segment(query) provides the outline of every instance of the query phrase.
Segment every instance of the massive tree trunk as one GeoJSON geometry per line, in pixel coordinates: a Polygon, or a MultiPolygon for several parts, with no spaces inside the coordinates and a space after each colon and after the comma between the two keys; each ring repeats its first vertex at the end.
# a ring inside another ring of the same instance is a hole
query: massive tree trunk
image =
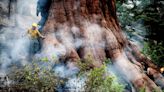
{"type": "MultiPolygon", "coordinates": [[[[144,57],[134,45],[126,39],[126,38],[123,34],[118,22],[116,14],[115,0],[52,0],[51,7],[49,11],[49,16],[47,21],[44,27],[43,31],[46,37],[43,42],[43,50],[45,53],[48,48],[45,47],[53,47],[54,49],[51,49],[51,52],[55,51],[55,48],[57,49],[61,47],[65,47],[65,51],[59,51],[59,59],[65,60],[69,68],[72,68],[76,66],[76,61],[80,59],[85,59],[89,56],[93,57],[94,62],[92,62],[92,67],[100,67],[106,58],[110,58],[113,62],[113,66],[117,69],[117,71],[126,76],[127,79],[131,81],[136,89],[137,90],[144,88],[146,89],[146,92],[151,92],[155,89],[159,89],[156,83],[146,75],[151,73],[144,74],[143,67],[146,66],[145,69],[146,71],[149,66],[154,69],[159,73],[157,68],[148,58],[144,57]]],[[[149,72],[152,70],[148,68],[149,72]]],[[[162,76],[161,80],[164,78],[162,76]]]]}

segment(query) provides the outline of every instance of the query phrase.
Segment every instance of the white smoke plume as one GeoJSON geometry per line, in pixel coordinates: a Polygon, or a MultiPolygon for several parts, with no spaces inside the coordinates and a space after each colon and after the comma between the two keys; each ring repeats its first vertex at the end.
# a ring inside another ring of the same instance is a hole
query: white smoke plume
{"type": "Polygon", "coordinates": [[[16,18],[15,21],[15,26],[13,27],[3,27],[5,28],[1,29],[0,38],[0,43],[1,49],[0,56],[1,72],[6,72],[8,67],[12,64],[24,65],[28,63],[28,57],[29,45],[30,41],[26,33],[27,33],[28,28],[30,28],[30,27],[33,22],[37,22],[39,21],[39,17],[38,19],[35,14],[36,14],[36,5],[37,1],[35,0],[18,0],[17,3],[17,8],[16,6],[17,11],[12,16],[11,14],[11,19],[16,18]]]}

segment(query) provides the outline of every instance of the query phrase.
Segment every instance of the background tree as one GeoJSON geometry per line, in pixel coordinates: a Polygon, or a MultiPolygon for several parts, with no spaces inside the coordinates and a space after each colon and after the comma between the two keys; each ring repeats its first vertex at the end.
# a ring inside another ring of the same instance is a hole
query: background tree
{"type": "Polygon", "coordinates": [[[164,2],[161,0],[153,1],[155,0],[127,0],[123,2],[122,2],[118,0],[117,3],[117,11],[119,20],[121,24],[121,26],[124,31],[128,36],[127,38],[130,40],[135,41],[139,41],[144,48],[143,49],[143,53],[151,58],[157,66],[162,67],[164,66],[163,62],[162,62],[164,57],[163,56],[164,51],[163,48],[163,34],[164,34],[162,30],[163,28],[163,16],[164,16],[163,12],[162,12],[164,8],[162,7],[164,4],[164,2]]]}

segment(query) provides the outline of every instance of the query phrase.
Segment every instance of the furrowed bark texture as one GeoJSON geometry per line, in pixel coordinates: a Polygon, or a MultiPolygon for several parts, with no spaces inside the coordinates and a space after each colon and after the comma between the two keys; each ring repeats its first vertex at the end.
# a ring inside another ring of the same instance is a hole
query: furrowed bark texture
{"type": "MultiPolygon", "coordinates": [[[[122,74],[126,76],[128,80],[130,80],[133,84],[137,91],[142,88],[146,88],[146,92],[152,92],[155,88],[160,90],[157,86],[158,83],[156,83],[147,76],[143,71],[144,66],[150,67],[157,70],[157,67],[148,59],[141,54],[138,49],[125,38],[122,32],[117,19],[116,13],[115,0],[52,0],[51,7],[49,11],[49,16],[45,26],[44,27],[44,33],[46,37],[43,42],[43,48],[49,46],[53,46],[55,49],[61,45],[66,48],[66,53],[62,54],[60,58],[65,60],[70,68],[76,65],[76,61],[80,59],[85,59],[89,56],[93,58],[94,62],[92,62],[92,67],[100,67],[106,58],[110,58],[113,62],[113,66],[122,74]]],[[[161,81],[163,78],[161,76],[161,81]]],[[[152,75],[154,74],[148,73],[152,75]]],[[[149,70],[150,73],[150,69],[149,70]]]]}

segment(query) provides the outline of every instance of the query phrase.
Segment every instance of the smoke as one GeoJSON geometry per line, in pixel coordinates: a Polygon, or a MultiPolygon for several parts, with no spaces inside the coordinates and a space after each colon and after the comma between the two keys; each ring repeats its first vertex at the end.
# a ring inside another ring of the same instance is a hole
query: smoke
{"type": "Polygon", "coordinates": [[[98,24],[90,23],[85,23],[87,24],[83,27],[87,29],[84,30],[86,30],[86,34],[88,41],[87,40],[88,43],[86,44],[91,45],[91,47],[96,47],[94,46],[101,48],[105,48],[105,41],[103,39],[103,33],[102,29],[98,24]]]}
{"type": "Polygon", "coordinates": [[[79,71],[79,69],[75,68],[74,69],[70,69],[64,64],[59,64],[57,65],[53,68],[56,74],[61,78],[70,78],[76,75],[79,71]]]}
{"type": "Polygon", "coordinates": [[[8,75],[7,77],[4,73],[0,73],[1,78],[0,79],[0,84],[3,84],[1,85],[0,86],[1,88],[5,87],[9,87],[9,85],[11,82],[8,77],[8,75]]]}
{"type": "Polygon", "coordinates": [[[65,46],[60,43],[58,43],[58,41],[56,39],[54,34],[51,34],[46,37],[47,42],[46,40],[47,43],[44,43],[42,47],[41,53],[39,53],[35,56],[38,58],[42,58],[45,57],[49,59],[49,61],[51,61],[55,63],[55,62],[59,61],[60,58],[65,56],[66,54],[66,50],[65,46]]]}
{"type": "Polygon", "coordinates": [[[66,87],[68,87],[70,92],[83,92],[86,90],[84,89],[86,78],[82,77],[73,77],[71,78],[70,78],[66,85],[66,87]]]}
{"type": "MultiPolygon", "coordinates": [[[[127,79],[127,76],[123,74],[123,73],[118,70],[121,69],[123,68],[121,67],[116,66],[116,64],[108,64],[107,66],[107,70],[111,76],[112,74],[114,76],[118,79],[115,80],[120,83],[125,86],[125,87],[124,91],[127,92],[135,92],[135,88],[134,88],[132,83],[131,83],[129,79],[127,79]],[[119,68],[120,69],[118,69],[118,68],[119,68]]],[[[120,61],[121,61],[121,60],[120,59],[120,61]]]]}
{"type": "Polygon", "coordinates": [[[142,77],[139,71],[137,70],[139,70],[137,66],[134,68],[135,64],[134,66],[127,58],[124,58],[127,56],[123,55],[120,55],[117,59],[113,60],[117,62],[114,63],[114,67],[115,66],[117,70],[121,71],[122,74],[126,74],[126,78],[129,80],[137,80],[134,78],[142,78],[142,77]]]}
{"type": "Polygon", "coordinates": [[[140,70],[138,66],[134,64],[133,64],[130,62],[125,54],[126,53],[122,53],[122,54],[117,57],[117,58],[112,60],[112,62],[115,62],[111,65],[109,65],[108,69],[114,73],[117,77],[121,83],[125,85],[125,90],[129,90],[127,91],[131,90],[131,92],[136,92],[134,86],[131,82],[134,80],[138,80],[135,78],[142,78],[143,75],[139,73],[143,72],[138,70],[140,70]]]}
{"type": "Polygon", "coordinates": [[[148,34],[146,32],[147,30],[143,24],[143,21],[142,20],[138,20],[138,21],[133,22],[131,26],[126,26],[126,29],[131,30],[133,30],[133,32],[129,32],[129,35],[127,32],[127,37],[135,44],[141,49],[143,48],[144,41],[147,39],[144,37],[148,34]]]}
{"type": "Polygon", "coordinates": [[[0,47],[2,48],[0,54],[0,58],[1,72],[6,72],[12,64],[16,65],[20,65],[20,66],[24,65],[28,63],[29,50],[29,46],[30,40],[27,35],[27,31],[29,27],[30,27],[33,22],[35,22],[39,21],[39,18],[35,17],[36,0],[18,0],[17,3],[17,12],[14,13],[11,17],[11,19],[16,18],[15,21],[15,26],[13,27],[5,27],[1,29],[0,38],[0,47]]]}
{"type": "Polygon", "coordinates": [[[11,28],[4,28],[4,30],[3,28],[4,32],[5,33],[1,34],[0,35],[3,39],[1,39],[1,44],[5,46],[2,50],[0,55],[1,59],[0,62],[1,60],[1,68],[5,70],[6,70],[7,66],[8,66],[13,63],[13,64],[16,63],[18,64],[19,62],[22,66],[23,65],[27,63],[26,61],[28,54],[28,49],[27,49],[29,46],[29,39],[24,37],[23,39],[20,34],[24,34],[20,31],[17,31],[17,27],[15,30],[13,27],[11,31],[11,28]]]}

